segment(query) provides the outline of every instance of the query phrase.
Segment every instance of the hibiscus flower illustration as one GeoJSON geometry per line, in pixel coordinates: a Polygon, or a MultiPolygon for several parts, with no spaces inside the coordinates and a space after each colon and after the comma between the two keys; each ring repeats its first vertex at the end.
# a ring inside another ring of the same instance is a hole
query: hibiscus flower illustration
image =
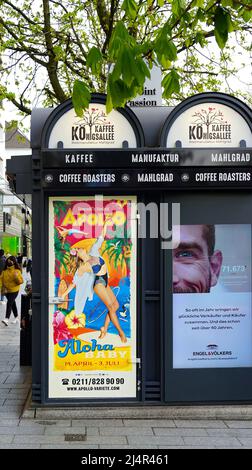
{"type": "Polygon", "coordinates": [[[84,314],[78,315],[78,316],[76,315],[74,310],[72,310],[65,318],[65,322],[68,328],[71,329],[84,328],[86,323],[86,315],[84,314]]]}
{"type": "Polygon", "coordinates": [[[65,317],[63,313],[58,310],[54,312],[53,319],[53,328],[54,340],[54,344],[56,344],[61,340],[66,339],[70,339],[73,337],[71,333],[68,329],[65,323],[65,317]]]}

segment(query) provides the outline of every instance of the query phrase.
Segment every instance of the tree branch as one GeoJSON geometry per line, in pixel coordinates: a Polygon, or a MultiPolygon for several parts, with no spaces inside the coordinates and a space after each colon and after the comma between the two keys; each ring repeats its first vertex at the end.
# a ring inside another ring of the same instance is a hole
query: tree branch
{"type": "Polygon", "coordinates": [[[106,6],[104,0],[97,0],[97,4],[96,9],[97,7],[97,13],[99,18],[100,24],[106,36],[109,34],[109,19],[110,21],[108,10],[107,12],[106,6]]]}
{"type": "Polygon", "coordinates": [[[22,48],[21,52],[22,51],[25,51],[30,58],[39,64],[45,67],[47,66],[47,62],[41,60],[36,57],[36,55],[37,51],[33,50],[32,48],[28,48],[18,36],[11,30],[6,22],[1,18],[0,19],[0,25],[2,25],[8,32],[22,48]]]}
{"type": "MultiPolygon", "coordinates": [[[[85,58],[87,55],[87,54],[82,45],[81,41],[75,28],[73,22],[71,18],[69,19],[75,38],[76,38],[76,42],[79,47],[81,52],[85,58]]],[[[51,2],[62,7],[62,9],[66,12],[64,13],[69,13],[66,7],[59,2],[54,0],[51,0],[51,2]]]]}
{"type": "Polygon", "coordinates": [[[8,96],[8,99],[22,112],[28,115],[32,114],[31,113],[31,109],[26,107],[23,103],[20,102],[20,103],[13,97],[12,96],[8,96]]]}
{"type": "Polygon", "coordinates": [[[16,6],[11,2],[7,0],[4,0],[5,4],[6,4],[11,8],[17,12],[29,23],[35,26],[38,24],[38,23],[30,19],[21,9],[16,6]]]}
{"type": "Polygon", "coordinates": [[[118,5],[118,1],[112,0],[111,1],[111,6],[110,10],[109,21],[108,30],[106,34],[106,38],[104,44],[103,43],[102,53],[104,54],[108,45],[112,34],[113,28],[114,18],[118,5]]]}
{"type": "MultiPolygon", "coordinates": [[[[195,37],[192,41],[192,43],[188,46],[184,46],[177,50],[177,54],[178,54],[189,48],[194,46],[195,44],[195,37]]],[[[214,35],[214,30],[212,30],[205,34],[204,35],[205,38],[213,37],[214,35]]]]}
{"type": "Polygon", "coordinates": [[[44,24],[44,31],[46,46],[48,54],[48,62],[47,66],[48,74],[52,87],[59,101],[59,102],[64,102],[67,98],[61,86],[58,78],[57,71],[58,62],[55,55],[53,48],[52,36],[51,32],[50,9],[48,0],[43,0],[44,24]]]}
{"type": "MultiPolygon", "coordinates": [[[[184,70],[183,68],[183,73],[188,74],[205,74],[214,76],[218,76],[218,73],[212,72],[205,70],[207,71],[195,70],[184,70]]],[[[182,69],[174,68],[175,70],[179,71],[182,69]]]]}

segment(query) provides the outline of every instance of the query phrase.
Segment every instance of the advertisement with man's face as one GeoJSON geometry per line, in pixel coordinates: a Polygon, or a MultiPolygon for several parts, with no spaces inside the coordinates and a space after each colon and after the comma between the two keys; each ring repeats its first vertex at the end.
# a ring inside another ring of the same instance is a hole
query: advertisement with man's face
{"type": "Polygon", "coordinates": [[[252,326],[251,303],[251,225],[243,224],[219,225],[183,225],[175,227],[176,238],[173,243],[173,368],[239,367],[250,367],[252,363],[252,326]]]}
{"type": "Polygon", "coordinates": [[[49,205],[49,398],[120,398],[136,396],[136,368],[134,362],[136,355],[136,278],[136,256],[134,203],[136,198],[123,196],[118,198],[102,197],[50,198],[49,205]]]}

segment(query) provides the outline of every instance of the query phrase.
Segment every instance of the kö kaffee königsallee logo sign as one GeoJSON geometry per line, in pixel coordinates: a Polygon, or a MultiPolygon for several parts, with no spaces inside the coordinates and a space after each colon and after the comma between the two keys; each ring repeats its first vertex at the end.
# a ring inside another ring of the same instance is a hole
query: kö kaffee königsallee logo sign
{"type": "Polygon", "coordinates": [[[163,126],[161,133],[160,141],[162,146],[169,148],[177,146],[198,148],[221,147],[240,147],[240,142],[245,141],[247,147],[252,146],[251,117],[251,109],[244,103],[238,99],[223,93],[211,93],[209,92],[196,95],[186,99],[173,109],[167,118],[163,126]]]}
{"type": "Polygon", "coordinates": [[[232,124],[225,118],[224,112],[218,109],[218,105],[214,106],[210,106],[206,105],[201,107],[196,111],[192,115],[192,123],[190,124],[188,129],[189,133],[189,142],[197,142],[208,143],[214,141],[217,143],[231,143],[232,124]]]}
{"type": "Polygon", "coordinates": [[[50,117],[47,128],[44,129],[45,139],[45,147],[52,148],[71,148],[75,149],[82,148],[121,148],[126,142],[129,148],[135,148],[144,145],[144,137],[142,127],[134,113],[127,107],[112,110],[108,115],[106,112],[106,96],[99,94],[94,94],[89,106],[84,112],[82,117],[77,116],[73,107],[71,100],[68,100],[53,111],[50,117]]]}
{"type": "Polygon", "coordinates": [[[113,143],[115,139],[115,128],[114,124],[110,121],[104,111],[95,106],[91,106],[87,111],[85,111],[82,118],[77,120],[72,127],[71,131],[72,135],[72,143],[74,144],[80,141],[84,143],[102,142],[113,143]]]}

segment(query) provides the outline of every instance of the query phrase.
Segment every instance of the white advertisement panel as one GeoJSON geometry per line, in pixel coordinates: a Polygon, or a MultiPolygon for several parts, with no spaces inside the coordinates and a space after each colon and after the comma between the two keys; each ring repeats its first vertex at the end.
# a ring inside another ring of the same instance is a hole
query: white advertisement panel
{"type": "Polygon", "coordinates": [[[228,225],[183,225],[175,228],[178,237],[173,250],[173,368],[239,367],[252,367],[252,326],[251,303],[251,226],[246,224],[228,225]]]}

